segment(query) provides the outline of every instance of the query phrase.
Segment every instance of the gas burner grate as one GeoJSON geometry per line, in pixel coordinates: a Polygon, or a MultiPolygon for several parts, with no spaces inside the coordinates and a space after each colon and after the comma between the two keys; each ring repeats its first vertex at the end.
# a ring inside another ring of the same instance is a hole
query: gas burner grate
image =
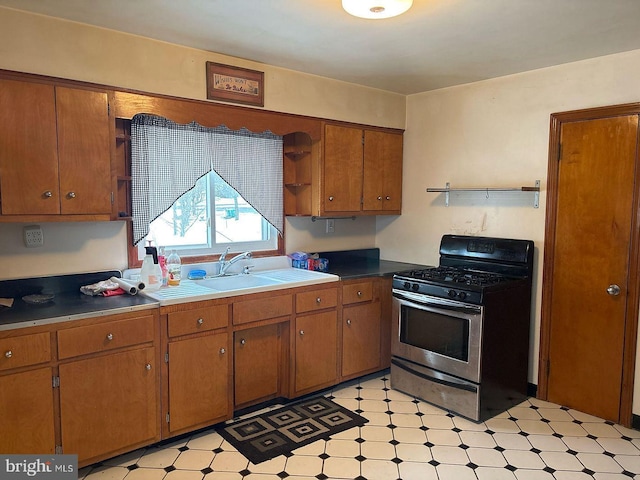
{"type": "Polygon", "coordinates": [[[509,280],[509,277],[497,273],[473,271],[460,268],[442,266],[429,269],[419,270],[415,270],[399,275],[404,278],[411,279],[417,279],[427,281],[442,282],[462,285],[485,286],[494,285],[509,280]]]}

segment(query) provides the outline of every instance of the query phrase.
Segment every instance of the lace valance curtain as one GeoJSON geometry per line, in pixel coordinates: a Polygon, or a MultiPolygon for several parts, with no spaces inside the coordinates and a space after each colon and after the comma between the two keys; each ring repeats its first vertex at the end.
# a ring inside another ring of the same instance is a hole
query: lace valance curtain
{"type": "Polygon", "coordinates": [[[179,125],[167,119],[152,115],[140,114],[133,117],[131,127],[132,165],[132,198],[133,240],[135,245],[145,238],[149,231],[149,224],[173,205],[175,201],[194,186],[199,178],[213,170],[232,187],[282,235],[283,229],[283,186],[282,137],[268,132],[254,133],[244,128],[235,132],[224,126],[206,128],[194,122],[187,125],[179,125]]]}

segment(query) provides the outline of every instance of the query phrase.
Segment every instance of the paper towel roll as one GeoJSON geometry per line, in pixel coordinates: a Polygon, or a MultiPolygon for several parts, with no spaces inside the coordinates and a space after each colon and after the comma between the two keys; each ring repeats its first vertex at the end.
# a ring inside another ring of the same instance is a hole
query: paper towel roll
{"type": "Polygon", "coordinates": [[[139,289],[144,288],[144,284],[140,282],[137,286],[120,278],[112,277],[109,279],[113,282],[118,284],[122,289],[126,291],[132,295],[136,295],[139,289]],[[142,285],[142,287],[139,286],[142,285]]]}

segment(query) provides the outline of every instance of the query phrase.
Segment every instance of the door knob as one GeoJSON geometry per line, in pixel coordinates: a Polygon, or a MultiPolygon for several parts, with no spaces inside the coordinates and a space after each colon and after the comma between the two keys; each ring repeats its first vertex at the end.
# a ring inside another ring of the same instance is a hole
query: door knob
{"type": "Polygon", "coordinates": [[[619,286],[615,284],[611,284],[607,289],[607,293],[610,295],[615,296],[619,295],[621,290],[619,286]]]}

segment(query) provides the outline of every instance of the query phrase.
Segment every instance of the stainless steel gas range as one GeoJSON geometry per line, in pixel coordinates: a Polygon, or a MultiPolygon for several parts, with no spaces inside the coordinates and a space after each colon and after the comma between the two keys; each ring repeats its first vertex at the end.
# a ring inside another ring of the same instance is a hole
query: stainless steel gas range
{"type": "Polygon", "coordinates": [[[475,421],[483,421],[524,400],[527,394],[528,360],[533,258],[533,241],[484,237],[446,235],[441,238],[439,267],[397,273],[393,279],[393,313],[391,387],[422,399],[475,421]]]}

